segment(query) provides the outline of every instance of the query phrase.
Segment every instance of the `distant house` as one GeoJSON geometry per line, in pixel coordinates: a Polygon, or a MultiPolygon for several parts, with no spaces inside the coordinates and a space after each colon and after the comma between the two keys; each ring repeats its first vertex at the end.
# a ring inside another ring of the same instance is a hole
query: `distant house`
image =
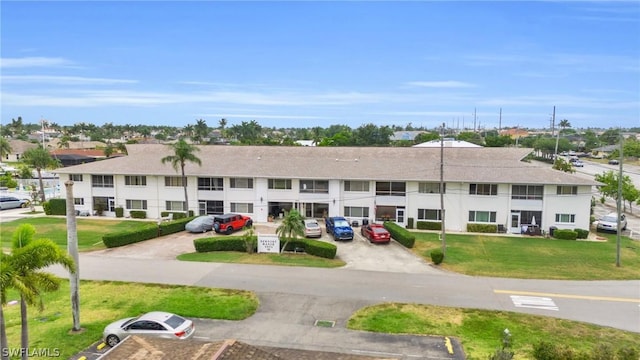
{"type": "Polygon", "coordinates": [[[316,146],[316,144],[314,140],[298,140],[295,142],[301,146],[316,146]]]}
{"type": "Polygon", "coordinates": [[[457,140],[452,138],[445,138],[441,145],[441,140],[433,140],[415,145],[412,147],[441,147],[441,146],[449,148],[453,147],[460,148],[478,148],[482,146],[465,141],[461,140],[457,140]]]}
{"type": "Polygon", "coordinates": [[[414,141],[415,139],[419,134],[426,133],[426,131],[397,131],[393,133],[394,134],[390,137],[390,141],[414,141]]]}
{"type": "Polygon", "coordinates": [[[30,142],[21,140],[9,140],[9,144],[11,148],[11,153],[4,155],[4,159],[1,161],[14,162],[21,161],[22,155],[25,151],[33,148],[37,148],[39,145],[35,143],[30,142]]]}
{"type": "MultiPolygon", "coordinates": [[[[61,162],[64,167],[92,162],[106,158],[106,156],[103,149],[59,149],[52,151],[49,152],[53,157],[61,162]]],[[[122,154],[115,153],[110,156],[113,157],[122,156],[122,154]]]]}
{"type": "Polygon", "coordinates": [[[607,145],[605,146],[600,147],[593,149],[592,150],[592,154],[596,156],[597,157],[605,157],[605,158],[611,155],[611,153],[619,149],[619,145],[607,145]]]}
{"type": "Polygon", "coordinates": [[[528,131],[524,129],[515,128],[511,129],[505,129],[500,131],[499,135],[504,136],[508,136],[512,139],[514,140],[519,138],[526,137],[530,135],[529,131],[528,131]]]}

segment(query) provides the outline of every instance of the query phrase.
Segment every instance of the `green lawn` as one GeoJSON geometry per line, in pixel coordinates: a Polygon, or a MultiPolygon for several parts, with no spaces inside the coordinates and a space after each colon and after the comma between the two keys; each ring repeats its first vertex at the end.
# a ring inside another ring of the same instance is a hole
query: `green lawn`
{"type": "Polygon", "coordinates": [[[515,359],[534,359],[532,355],[533,346],[544,340],[572,348],[576,352],[591,353],[597,344],[608,344],[615,351],[634,348],[640,352],[640,334],[573,321],[509,312],[454,308],[427,305],[387,303],[361,309],[351,316],[346,327],[353,329],[387,333],[427,335],[438,335],[458,338],[461,342],[468,359],[487,359],[501,344],[503,330],[508,328],[512,336],[512,348],[515,352],[515,359]]]}
{"type": "MultiPolygon", "coordinates": [[[[254,293],[246,291],[195,287],[88,281],[80,281],[80,317],[81,327],[86,331],[76,334],[69,334],[73,323],[69,297],[69,281],[63,281],[60,291],[45,294],[43,298],[45,310],[40,313],[36,307],[29,307],[29,329],[30,347],[35,348],[59,349],[61,353],[60,358],[67,359],[100,339],[105,326],[111,322],[122,318],[134,316],[150,311],[158,310],[176,313],[186,317],[235,320],[242,320],[254,314],[259,304],[258,298],[254,293]]],[[[20,308],[18,304],[4,307],[9,346],[13,348],[20,348],[20,308]]],[[[15,292],[9,292],[8,301],[17,299],[15,292]]]]}
{"type": "MultiPolygon", "coordinates": [[[[109,233],[128,231],[147,226],[150,222],[125,220],[109,220],[78,217],[77,223],[78,247],[80,251],[103,249],[102,236],[109,233]]],[[[66,218],[60,217],[35,217],[31,218],[24,218],[8,222],[2,223],[0,229],[0,236],[2,248],[6,249],[11,247],[12,236],[17,227],[21,224],[26,223],[32,224],[36,229],[35,239],[46,238],[52,240],[61,247],[66,249],[67,245],[67,235],[66,218]]]]}
{"type": "MultiPolygon", "coordinates": [[[[529,237],[517,237],[484,235],[446,234],[447,247],[445,261],[440,265],[444,269],[468,275],[483,276],[540,279],[597,280],[619,280],[640,279],[640,242],[634,241],[626,237],[621,238],[621,267],[616,267],[616,234],[598,234],[607,238],[607,241],[575,241],[529,237]]],[[[438,233],[414,232],[416,236],[416,243],[412,251],[430,261],[430,250],[442,248],[438,233]]]]}
{"type": "Polygon", "coordinates": [[[302,266],[311,267],[332,268],[344,266],[344,262],[338,259],[328,259],[305,254],[267,254],[263,253],[259,254],[250,254],[241,252],[225,251],[216,251],[216,252],[180,254],[177,258],[184,261],[211,262],[234,263],[272,265],[302,266]]]}

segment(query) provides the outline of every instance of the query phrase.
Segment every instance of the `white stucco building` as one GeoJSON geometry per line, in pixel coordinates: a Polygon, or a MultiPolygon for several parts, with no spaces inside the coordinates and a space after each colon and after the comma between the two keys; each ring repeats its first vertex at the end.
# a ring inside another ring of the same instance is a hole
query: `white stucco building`
{"type": "MultiPolygon", "coordinates": [[[[188,186],[189,209],[198,214],[242,213],[251,216],[258,222],[266,222],[269,215],[277,216],[283,211],[296,207],[306,217],[344,216],[353,220],[367,219],[371,221],[392,220],[405,226],[409,218],[419,221],[440,221],[440,148],[227,146],[200,146],[195,155],[201,159],[202,166],[188,162],[185,169],[188,186]]],[[[444,198],[447,230],[465,231],[468,223],[486,223],[502,225],[510,232],[517,233],[526,225],[535,224],[544,229],[554,226],[558,228],[589,228],[592,188],[597,182],[522,161],[532,149],[502,148],[445,148],[444,153],[444,198]]],[[[123,206],[126,217],[133,210],[145,210],[148,218],[159,218],[162,211],[183,211],[184,194],[181,177],[170,164],[162,164],[161,159],[172,153],[167,145],[127,145],[128,156],[57,169],[61,181],[74,180],[74,198],[78,209],[93,209],[97,202],[107,206],[106,216],[115,216],[114,209],[123,206]]]]}

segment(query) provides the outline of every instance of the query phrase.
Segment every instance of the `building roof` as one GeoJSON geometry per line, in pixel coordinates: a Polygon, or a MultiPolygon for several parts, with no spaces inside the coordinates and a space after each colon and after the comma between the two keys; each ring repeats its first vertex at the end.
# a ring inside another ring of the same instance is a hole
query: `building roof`
{"type": "Polygon", "coordinates": [[[461,140],[457,140],[448,138],[444,138],[441,145],[441,140],[433,140],[414,145],[413,147],[436,147],[438,148],[442,146],[445,147],[455,147],[478,148],[482,146],[465,141],[461,140]]]}
{"type": "Polygon", "coordinates": [[[385,360],[382,358],[347,354],[268,347],[258,347],[234,340],[229,340],[210,342],[191,340],[184,341],[137,336],[130,336],[104,354],[98,360],[136,360],[140,359],[165,360],[265,360],[385,360]]]}
{"type": "MultiPolygon", "coordinates": [[[[201,166],[188,162],[185,167],[185,173],[190,176],[242,177],[320,179],[369,180],[384,181],[440,181],[440,148],[402,147],[347,147],[245,146],[201,145],[195,154],[202,162],[201,166]]],[[[449,182],[547,184],[584,185],[597,185],[597,182],[539,165],[535,165],[521,161],[533,150],[522,148],[444,148],[444,181],[449,182]]],[[[128,156],[115,158],[58,169],[58,173],[66,173],[175,176],[180,174],[169,163],[163,164],[160,159],[173,154],[169,146],[158,144],[127,144],[128,156]]]]}
{"type": "Polygon", "coordinates": [[[11,148],[11,154],[21,154],[25,152],[25,151],[34,148],[36,148],[40,145],[35,143],[22,140],[14,139],[13,139],[8,140],[8,141],[11,148]]]}

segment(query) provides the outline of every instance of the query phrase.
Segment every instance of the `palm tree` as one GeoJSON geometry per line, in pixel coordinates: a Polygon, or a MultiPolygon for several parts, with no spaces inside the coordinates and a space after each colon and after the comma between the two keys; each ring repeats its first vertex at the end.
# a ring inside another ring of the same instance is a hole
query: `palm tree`
{"type": "Polygon", "coordinates": [[[7,139],[3,137],[0,137],[0,161],[5,158],[5,156],[11,153],[12,151],[11,145],[7,139]]]}
{"type": "Polygon", "coordinates": [[[283,246],[281,250],[281,253],[285,251],[286,246],[291,239],[297,240],[298,236],[303,237],[304,235],[304,229],[303,218],[299,212],[295,209],[291,209],[286,215],[283,219],[281,225],[280,224],[276,230],[276,233],[280,239],[285,241],[283,246]]]}
{"type": "Polygon", "coordinates": [[[41,201],[43,204],[46,200],[44,189],[44,185],[41,172],[44,169],[55,168],[58,166],[58,162],[52,157],[48,151],[40,147],[29,149],[23,153],[23,162],[35,168],[37,172],[39,180],[41,201]]]}
{"type": "Polygon", "coordinates": [[[560,133],[566,128],[571,126],[570,122],[566,119],[564,119],[559,122],[559,127],[560,125],[561,129],[557,134],[556,140],[555,151],[554,153],[557,157],[558,148],[560,133]]]}
{"type": "MultiPolygon", "coordinates": [[[[73,260],[61,250],[59,246],[49,239],[40,239],[34,240],[33,237],[36,231],[34,226],[30,224],[22,224],[16,230],[13,235],[12,250],[10,254],[1,253],[0,258],[1,262],[0,287],[0,298],[2,305],[6,304],[6,293],[9,288],[16,289],[20,293],[21,316],[21,348],[26,350],[29,346],[28,335],[28,320],[27,305],[36,305],[43,310],[43,303],[41,297],[43,292],[55,291],[59,289],[61,280],[53,274],[41,271],[52,265],[59,264],[71,272],[75,271],[73,260]]],[[[4,315],[0,313],[2,323],[0,327],[3,346],[8,348],[4,323],[4,315]]],[[[22,352],[22,360],[28,360],[28,352],[22,352]]]]}
{"type": "Polygon", "coordinates": [[[168,162],[172,164],[173,167],[177,172],[179,167],[180,168],[182,179],[182,183],[184,190],[184,196],[185,200],[183,210],[188,213],[189,210],[188,203],[187,180],[184,169],[187,162],[192,162],[201,165],[201,160],[193,154],[200,149],[193,145],[187,143],[184,139],[180,139],[179,141],[173,144],[169,145],[175,154],[169,155],[161,159],[162,163],[164,164],[168,162]]]}
{"type": "Polygon", "coordinates": [[[225,136],[225,128],[227,124],[227,120],[225,118],[221,118],[223,119],[219,120],[220,135],[224,140],[225,136]]]}

